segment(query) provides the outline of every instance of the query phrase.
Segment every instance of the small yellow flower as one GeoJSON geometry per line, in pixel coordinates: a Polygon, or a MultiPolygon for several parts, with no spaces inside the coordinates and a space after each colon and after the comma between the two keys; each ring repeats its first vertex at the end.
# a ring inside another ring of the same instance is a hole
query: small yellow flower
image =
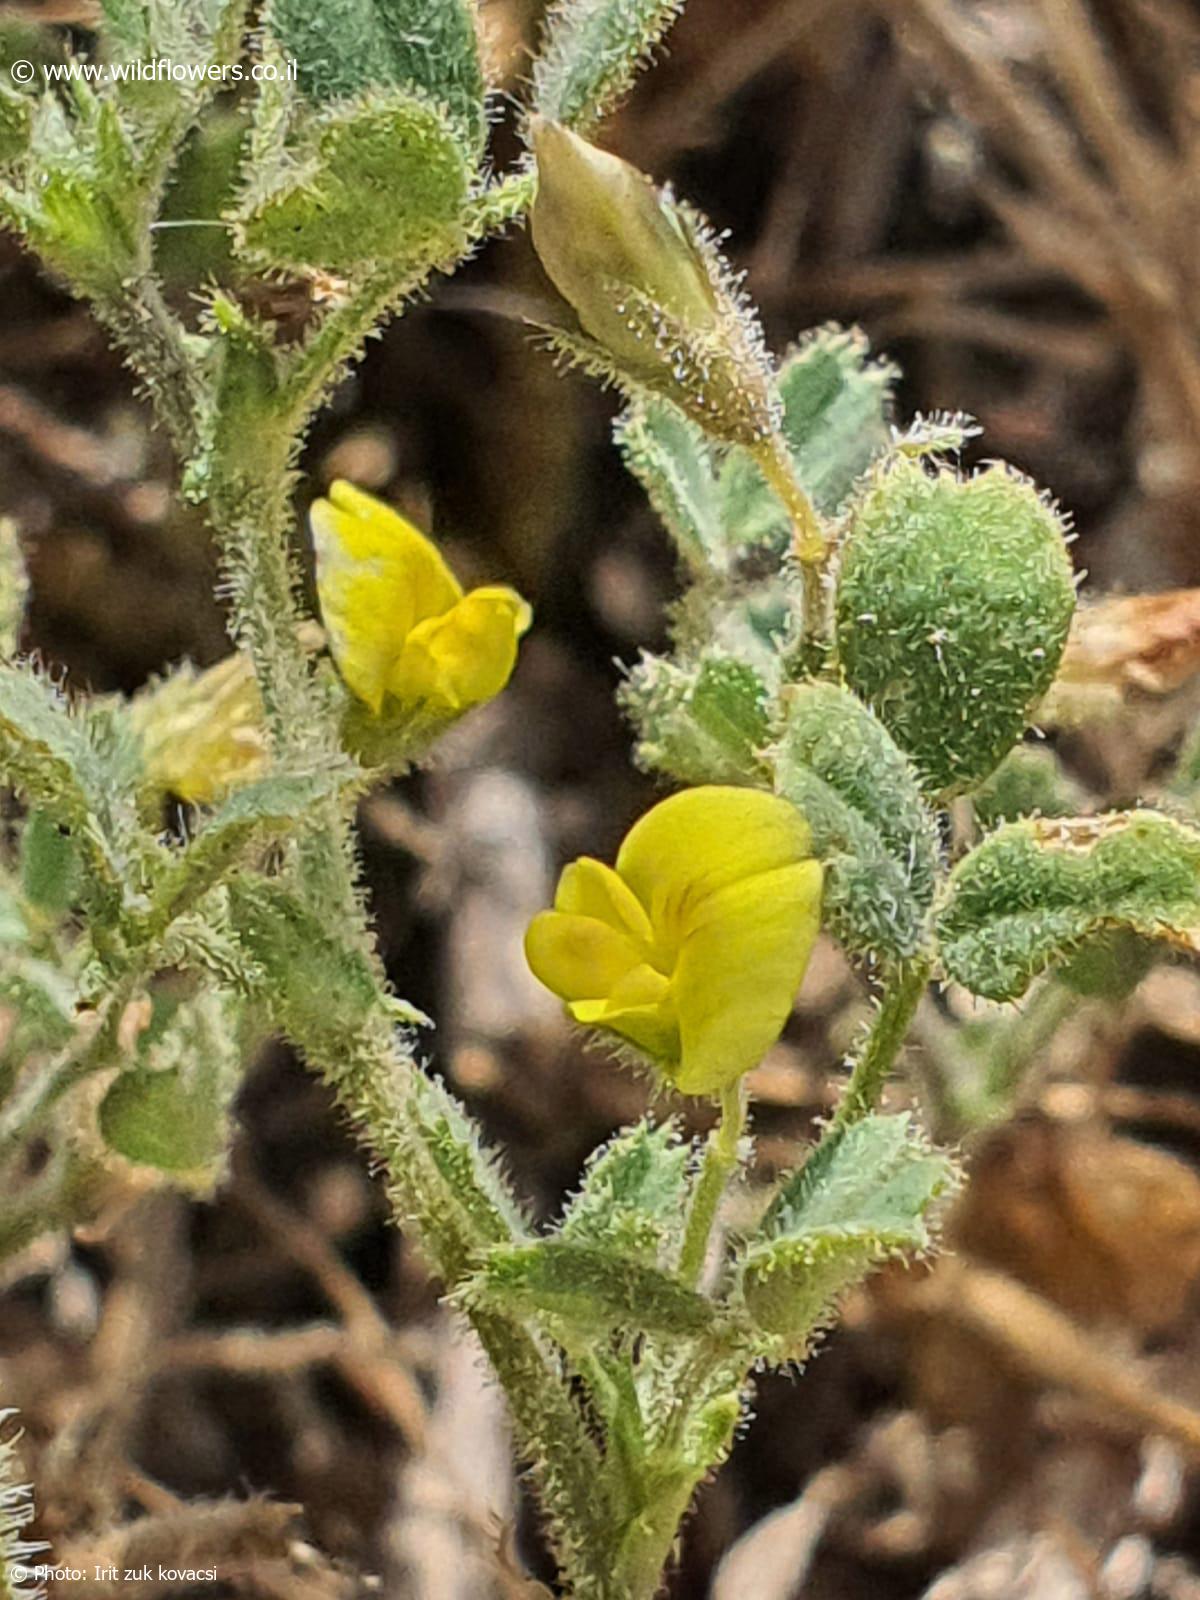
{"type": "Polygon", "coordinates": [[[133,724],[140,737],[144,770],[152,786],[192,804],[212,804],[233,788],[258,778],[266,770],[266,747],[261,699],[250,659],[239,651],[199,674],[186,664],[158,685],[134,698],[131,708],[133,724]]]}
{"type": "Polygon", "coordinates": [[[758,1064],[783,1029],[818,933],[823,869],[811,855],[811,832],[801,813],[781,798],[756,790],[712,786],[690,789],[659,803],[635,824],[620,848],[614,869],[586,856],[570,864],[561,875],[553,910],[536,915],[526,934],[526,958],[538,979],[563,999],[575,1021],[617,1034],[649,1059],[684,1094],[713,1095],[758,1064]]]}
{"type": "Polygon", "coordinates": [[[530,607],[516,591],[503,586],[482,587],[465,594],[434,544],[394,510],[340,479],[310,510],[317,559],[317,585],[322,614],[334,658],[346,686],[378,716],[386,698],[442,716],[453,716],[494,696],[506,685],[515,664],[518,641],[531,623],[530,607]]]}

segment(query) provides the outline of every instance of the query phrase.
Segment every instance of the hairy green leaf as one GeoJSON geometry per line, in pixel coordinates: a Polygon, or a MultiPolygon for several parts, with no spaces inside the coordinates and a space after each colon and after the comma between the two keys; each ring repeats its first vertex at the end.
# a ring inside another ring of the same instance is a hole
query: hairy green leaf
{"type": "Polygon", "coordinates": [[[1147,810],[1082,818],[1030,820],[1002,826],[962,860],[951,875],[948,896],[937,921],[942,963],[948,977],[987,999],[1017,999],[1040,972],[1069,956],[1094,934],[1122,929],[1193,952],[1200,951],[1200,831],[1147,810]]]}
{"type": "Polygon", "coordinates": [[[615,106],[682,9],[683,0],[558,0],[547,15],[542,42],[533,75],[533,105],[539,113],[585,134],[615,106]]]}
{"type": "Polygon", "coordinates": [[[99,1127],[108,1147],[131,1161],[174,1173],[195,1173],[212,1168],[221,1160],[229,1142],[228,1107],[240,1076],[240,1056],[234,1002],[208,992],[177,1006],[144,1051],[150,1065],[123,1071],[110,1086],[99,1108],[99,1127]]]}
{"type": "Polygon", "coordinates": [[[251,208],[237,219],[241,252],[270,266],[299,270],[317,268],[350,275],[381,264],[398,269],[427,269],[464,248],[463,212],[472,175],[444,113],[401,89],[373,92],[332,106],[315,119],[277,183],[254,198],[251,208]]]}
{"type": "Polygon", "coordinates": [[[648,1264],[659,1264],[667,1256],[676,1254],[687,1203],[689,1151],[672,1123],[657,1125],[644,1121],[620,1134],[593,1154],[584,1173],[579,1191],[570,1201],[560,1226],[560,1238],[569,1242],[609,1248],[626,1257],[648,1264]]]}
{"type": "Polygon", "coordinates": [[[71,118],[52,93],[36,98],[29,132],[30,156],[18,181],[0,190],[0,215],[19,231],[50,268],[64,276],[78,292],[110,303],[119,298],[126,280],[137,273],[146,244],[142,213],[144,194],[136,155],[114,102],[99,99],[76,83],[71,118]]]}
{"type": "Polygon", "coordinates": [[[640,764],[691,784],[745,782],[761,765],[761,753],[770,736],[768,690],[762,678],[751,664],[712,650],[694,661],[675,661],[648,655],[632,668],[618,698],[640,734],[637,755],[640,764]]]}
{"type": "Polygon", "coordinates": [[[248,0],[189,0],[185,6],[165,0],[104,0],[105,22],[98,45],[110,73],[104,92],[117,105],[143,168],[156,186],[175,147],[205,103],[228,82],[221,71],[240,56],[248,0]],[[170,63],[173,73],[161,76],[153,64],[170,63]]]}
{"type": "Polygon", "coordinates": [[[823,913],[837,936],[852,952],[898,960],[913,955],[923,943],[926,918],[932,900],[939,859],[935,819],[922,800],[915,772],[884,727],[849,690],[826,682],[793,686],[787,693],[784,732],[774,752],[775,788],[801,810],[812,827],[815,853],[828,864],[823,913]]]}
{"type": "Polygon", "coordinates": [[[673,1278],[638,1261],[621,1257],[609,1247],[559,1240],[543,1240],[531,1244],[495,1250],[467,1289],[468,1297],[481,1296],[507,1308],[553,1315],[581,1331],[665,1332],[680,1335],[701,1332],[712,1324],[715,1314],[711,1303],[673,1278]]]}
{"type": "Polygon", "coordinates": [[[472,161],[481,154],[486,136],[485,87],[476,37],[474,9],[469,0],[324,0],[318,8],[309,0],[271,0],[266,17],[268,28],[297,66],[299,86],[312,101],[321,102],[349,99],[367,90],[396,88],[415,91],[448,112],[456,126],[456,136],[472,161]]]}
{"type": "Polygon", "coordinates": [[[815,1330],[830,1316],[839,1297],[887,1257],[926,1249],[930,1241],[927,1214],[934,1200],[955,1183],[955,1169],[949,1157],[930,1148],[907,1115],[871,1115],[825,1139],[775,1197],[755,1234],[746,1243],[741,1280],[747,1306],[760,1327],[794,1354],[802,1354],[815,1330]]]}
{"type": "Polygon", "coordinates": [[[218,1159],[223,1149],[224,1130],[217,1107],[205,1084],[189,1085],[179,1070],[156,1072],[133,1070],[123,1073],[108,1090],[99,1110],[100,1130],[109,1148],[132,1162],[171,1172],[182,1172],[203,1168],[218,1159]]]}
{"type": "Polygon", "coordinates": [[[379,1014],[381,990],[376,974],[366,956],[336,935],[312,908],[277,882],[247,875],[232,880],[228,890],[231,923],[248,954],[262,968],[266,981],[265,999],[275,1023],[301,1050],[318,1062],[336,1062],[342,1055],[346,1036],[356,1034],[369,1016],[379,1014]]]}
{"type": "Polygon", "coordinates": [[[75,841],[44,809],[34,809],[27,818],[21,833],[21,875],[22,889],[27,902],[49,917],[60,918],[71,906],[77,889],[80,861],[75,841]]]}
{"type": "Polygon", "coordinates": [[[672,404],[648,398],[634,401],[617,421],[614,435],[628,468],[643,486],[653,507],[674,539],[681,555],[697,573],[720,567],[725,559],[724,530],[718,498],[714,448],[703,431],[672,404]]]}
{"type": "Polygon", "coordinates": [[[130,866],[129,856],[135,823],[133,803],[137,769],[136,746],[119,710],[115,706],[94,707],[86,714],[77,713],[51,681],[28,666],[0,663],[0,780],[21,790],[46,812],[47,818],[71,832],[88,866],[81,886],[92,903],[117,904],[130,866]]]}
{"type": "Polygon", "coordinates": [[[417,1071],[414,1075],[408,1102],[411,1126],[443,1187],[440,1204],[461,1206],[467,1211],[475,1237],[484,1239],[490,1244],[506,1244],[527,1234],[527,1222],[497,1161],[485,1147],[479,1130],[442,1083],[417,1071]]]}
{"type": "Polygon", "coordinates": [[[135,58],[145,58],[151,54],[151,39],[150,32],[152,9],[147,0],[100,0],[104,23],[104,38],[112,53],[128,54],[135,58]]]}

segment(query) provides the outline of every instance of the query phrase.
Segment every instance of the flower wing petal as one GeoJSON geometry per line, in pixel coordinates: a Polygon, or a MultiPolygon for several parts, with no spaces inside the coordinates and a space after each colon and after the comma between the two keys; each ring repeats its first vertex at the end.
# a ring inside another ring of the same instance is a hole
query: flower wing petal
{"type": "Polygon", "coordinates": [[[648,948],[653,937],[650,921],[645,910],[632,891],[611,867],[591,857],[580,857],[566,866],[560,877],[555,897],[555,910],[598,919],[625,933],[636,942],[648,948]]]}
{"type": "Polygon", "coordinates": [[[458,713],[491,698],[505,686],[516,662],[518,641],[529,625],[532,613],[526,601],[512,589],[498,586],[474,589],[441,615],[430,617],[416,623],[387,678],[386,689],[399,700],[412,703],[423,702],[458,713]]]}
{"type": "Polygon", "coordinates": [[[747,877],[711,893],[683,942],[671,988],[679,1018],[681,1046],[679,1070],[672,1076],[677,1088],[688,1094],[712,1094],[757,1065],[783,1029],[801,982],[819,929],[822,867],[811,859],[747,877]]]}
{"type": "Polygon", "coordinates": [[[592,1001],[603,1004],[614,989],[643,959],[630,939],[609,925],[591,917],[548,910],[534,917],[525,934],[525,953],[529,966],[540,982],[567,1002],[592,1001]]]}
{"type": "Polygon", "coordinates": [[[463,592],[435,546],[395,510],[340,479],[331,486],[328,498],[316,501],[309,512],[316,556],[318,598],[330,645],[341,676],[353,692],[378,713],[389,673],[414,625],[455,607],[463,592]]]}

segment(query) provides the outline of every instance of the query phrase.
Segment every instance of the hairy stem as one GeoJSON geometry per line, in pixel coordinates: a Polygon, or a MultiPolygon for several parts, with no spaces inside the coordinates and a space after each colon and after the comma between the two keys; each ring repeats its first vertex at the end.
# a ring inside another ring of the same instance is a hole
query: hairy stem
{"type": "Polygon", "coordinates": [[[262,430],[263,474],[257,482],[240,473],[218,477],[209,508],[232,598],[232,629],[237,643],[251,655],[262,698],[267,728],[277,757],[314,749],[314,741],[332,750],[311,682],[307,659],[296,630],[300,615],[296,597],[298,580],[290,539],[293,516],[291,501],[290,441],[271,440],[269,428],[262,430]]]}
{"type": "Polygon", "coordinates": [[[1009,1114],[1012,1109],[1012,1100],[1020,1080],[1066,1019],[1080,1010],[1080,997],[1065,984],[1051,977],[1044,980],[1005,1030],[999,1034],[990,1054],[983,1086],[986,1114],[993,1118],[1009,1114]]]}
{"type": "Polygon", "coordinates": [[[827,557],[828,542],[809,497],[798,481],[794,464],[785,440],[777,433],[755,451],[755,457],[765,477],[788,511],[794,526],[794,553],[803,566],[819,568],[827,557]]]}
{"type": "Polygon", "coordinates": [[[800,570],[803,635],[803,649],[810,658],[822,647],[829,632],[824,575],[830,544],[811,501],[797,479],[795,468],[785,440],[777,433],[753,454],[768,483],[784,505],[793,523],[793,548],[800,570]]]}
{"type": "MultiPolygon", "coordinates": [[[[295,755],[338,746],[333,714],[314,687],[297,635],[296,583],[290,548],[292,427],[301,427],[329,380],[329,368],[373,322],[374,310],[345,319],[324,351],[321,366],[302,367],[303,387],[288,389],[257,434],[254,473],[235,460],[214,462],[211,512],[233,597],[234,633],[253,659],[276,755],[295,755]]],[[[457,1288],[499,1239],[485,1223],[491,1203],[460,1165],[448,1181],[409,1102],[416,1068],[383,1018],[383,978],[380,970],[379,1009],[358,1037],[347,1039],[341,1060],[311,1060],[383,1163],[389,1199],[397,1219],[413,1221],[431,1264],[448,1289],[457,1288]]],[[[611,1521],[604,1507],[601,1461],[552,1348],[526,1322],[492,1312],[468,1314],[509,1397],[520,1436],[542,1484],[559,1560],[578,1597],[604,1592],[587,1585],[604,1570],[611,1521]]],[[[348,818],[339,802],[332,800],[299,845],[292,879],[298,891],[309,894],[345,940],[372,954],[375,950],[356,884],[356,865],[348,818]]]]}
{"type": "Polygon", "coordinates": [[[690,1287],[700,1281],[718,1209],[730,1176],[737,1169],[740,1139],[745,1128],[747,1103],[743,1079],[722,1089],[720,1119],[709,1135],[700,1172],[691,1201],[679,1263],[679,1277],[690,1287]]]}
{"type": "MultiPolygon", "coordinates": [[[[295,432],[303,432],[309,418],[345,365],[360,354],[367,339],[439,268],[436,264],[398,272],[385,266],[361,285],[352,298],[331,310],[305,346],[293,358],[285,382],[283,405],[295,432]]],[[[480,193],[467,217],[463,253],[467,254],[472,244],[522,216],[532,202],[537,182],[532,171],[522,169],[480,193]]],[[[442,264],[447,270],[458,264],[457,260],[442,264]]]]}
{"type": "MultiPolygon", "coordinates": [[[[412,1224],[423,1251],[447,1290],[456,1290],[474,1272],[494,1244],[511,1241],[511,1231],[477,1181],[455,1160],[452,1176],[444,1166],[446,1147],[429,1121],[413,1091],[419,1070],[400,1051],[391,1030],[375,1023],[348,1041],[339,1062],[313,1062],[383,1164],[385,1189],[395,1219],[412,1224]]],[[[607,1586],[613,1523],[601,1454],[578,1406],[557,1351],[530,1320],[494,1308],[471,1305],[466,1313],[509,1399],[520,1445],[531,1461],[549,1521],[551,1541],[574,1600],[617,1600],[607,1586]]],[[[443,1091],[425,1082],[424,1094],[435,1110],[443,1091]]]]}
{"type": "Polygon", "coordinates": [[[148,271],[124,284],[125,293],[119,301],[94,303],[97,314],[114,338],[128,362],[152,395],[157,415],[181,460],[190,459],[199,444],[197,421],[203,381],[188,346],[188,335],[165,302],[157,279],[148,271]]]}
{"type": "Polygon", "coordinates": [[[293,434],[302,436],[312,416],[348,364],[361,354],[367,339],[378,332],[382,323],[425,283],[434,268],[423,267],[400,274],[386,268],[373,273],[357,290],[352,297],[330,310],[311,337],[293,356],[286,374],[280,400],[280,414],[293,434]]]}
{"type": "Polygon", "coordinates": [[[886,1078],[904,1041],[930,976],[930,965],[927,958],[920,957],[898,967],[888,981],[869,1031],[854,1060],[849,1081],[827,1135],[835,1134],[859,1121],[875,1109],[881,1096],[886,1078]]]}

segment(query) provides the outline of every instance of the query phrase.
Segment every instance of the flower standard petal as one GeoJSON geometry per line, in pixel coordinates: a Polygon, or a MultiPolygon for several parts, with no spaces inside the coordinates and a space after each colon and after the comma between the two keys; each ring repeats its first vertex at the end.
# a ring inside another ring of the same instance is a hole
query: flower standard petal
{"type": "Polygon", "coordinates": [[[499,586],[475,589],[441,614],[420,620],[411,630],[388,673],[386,691],[401,702],[423,703],[457,712],[489,700],[506,685],[515,664],[519,639],[530,624],[531,612],[527,603],[512,589],[499,586]]]}
{"type": "Polygon", "coordinates": [[[424,619],[444,613],[457,603],[463,592],[434,545],[394,510],[341,480],[332,484],[328,498],[316,501],[310,511],[317,567],[317,586],[322,615],[338,670],[351,690],[375,712],[380,710],[389,672],[413,627],[424,619]]]}
{"type": "Polygon", "coordinates": [[[679,1019],[681,1047],[678,1070],[669,1076],[683,1093],[712,1094],[757,1065],[783,1029],[803,977],[819,927],[823,869],[810,859],[732,882],[706,898],[701,911],[684,936],[671,988],[679,1019]]]}
{"type": "Polygon", "coordinates": [[[366,558],[380,556],[401,561],[412,598],[414,621],[443,613],[462,597],[463,590],[435,543],[392,507],[344,480],[335,480],[329,491],[329,500],[342,517],[353,524],[356,531],[351,536],[357,549],[366,558]]]}
{"type": "Polygon", "coordinates": [[[671,952],[677,950],[685,928],[706,896],[751,876],[795,863],[811,855],[811,832],[802,814],[787,801],[762,791],[728,786],[704,786],[683,791],[659,803],[633,826],[617,854],[616,869],[649,914],[658,941],[671,952]]]}

